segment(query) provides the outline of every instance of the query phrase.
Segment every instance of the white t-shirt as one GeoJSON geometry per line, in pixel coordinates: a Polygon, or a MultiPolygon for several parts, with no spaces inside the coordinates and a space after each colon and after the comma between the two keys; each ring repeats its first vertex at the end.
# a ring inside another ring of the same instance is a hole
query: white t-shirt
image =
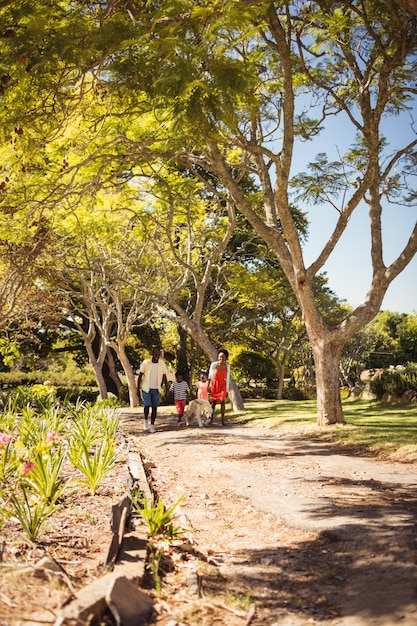
{"type": "Polygon", "coordinates": [[[159,387],[158,374],[158,363],[152,363],[149,374],[149,388],[152,389],[158,389],[159,387]]]}

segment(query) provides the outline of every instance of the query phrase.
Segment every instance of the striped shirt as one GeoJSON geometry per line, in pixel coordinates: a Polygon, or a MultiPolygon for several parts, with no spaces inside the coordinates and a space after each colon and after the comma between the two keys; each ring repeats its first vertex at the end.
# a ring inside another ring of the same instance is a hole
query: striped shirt
{"type": "Polygon", "coordinates": [[[188,382],[184,380],[180,381],[182,382],[174,381],[171,385],[169,390],[174,392],[174,400],[186,400],[189,387],[188,382]]]}

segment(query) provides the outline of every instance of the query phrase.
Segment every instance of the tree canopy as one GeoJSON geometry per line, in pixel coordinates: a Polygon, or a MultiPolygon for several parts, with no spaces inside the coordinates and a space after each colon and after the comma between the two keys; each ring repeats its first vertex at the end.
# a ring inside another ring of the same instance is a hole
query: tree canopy
{"type": "MultiPolygon", "coordinates": [[[[417,224],[402,250],[388,266],[383,259],[383,213],[395,201],[415,207],[416,136],[411,113],[416,94],[417,16],[402,3],[374,0],[291,2],[254,0],[212,1],[171,0],[142,3],[126,0],[118,2],[17,2],[2,9],[1,58],[3,164],[1,215],[3,231],[18,218],[34,229],[46,219],[51,228],[58,208],[61,214],[96,202],[98,191],[147,184],[162,195],[170,192],[173,173],[201,188],[206,200],[197,219],[177,203],[163,202],[169,208],[164,230],[155,204],[148,216],[155,226],[151,240],[160,242],[176,258],[171,235],[180,223],[208,225],[213,214],[213,203],[224,210],[212,224],[225,220],[223,235],[234,228],[236,213],[241,214],[279,263],[300,307],[315,360],[319,424],[343,422],[339,388],[339,364],[344,344],[377,314],[388,286],[413,257],[417,249],[417,224]],[[372,279],[364,301],[340,320],[329,317],[320,305],[314,283],[342,236],[351,217],[364,203],[368,207],[372,279]],[[337,117],[351,128],[352,144],[335,160],[320,152],[305,172],[294,171],[297,153],[319,136],[329,117],[337,117]],[[307,267],[302,243],[305,235],[298,227],[294,205],[304,214],[309,206],[328,204],[334,208],[333,231],[317,258],[307,267]],[[384,120],[410,112],[410,133],[401,145],[391,139],[384,120]],[[241,182],[251,179],[253,188],[241,182]]],[[[169,298],[160,285],[157,300],[166,311],[176,311],[187,331],[196,333],[177,296],[169,298]]],[[[195,247],[185,266],[184,257],[176,256],[184,275],[195,278],[195,247]]],[[[208,354],[215,349],[197,332],[208,354]]],[[[158,265],[156,285],[161,283],[164,266],[158,265]]]]}

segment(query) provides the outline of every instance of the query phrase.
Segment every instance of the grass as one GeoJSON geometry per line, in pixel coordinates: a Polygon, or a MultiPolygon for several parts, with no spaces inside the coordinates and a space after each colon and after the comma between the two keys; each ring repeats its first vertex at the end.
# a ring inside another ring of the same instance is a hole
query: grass
{"type": "Polygon", "coordinates": [[[245,423],[260,422],[269,428],[290,428],[306,425],[306,433],[326,440],[360,448],[364,452],[368,452],[385,456],[389,455],[404,461],[417,461],[417,404],[391,405],[375,401],[352,399],[347,399],[342,402],[346,424],[319,428],[317,424],[316,405],[314,401],[283,401],[251,400],[245,401],[245,411],[238,413],[234,421],[245,423]]]}

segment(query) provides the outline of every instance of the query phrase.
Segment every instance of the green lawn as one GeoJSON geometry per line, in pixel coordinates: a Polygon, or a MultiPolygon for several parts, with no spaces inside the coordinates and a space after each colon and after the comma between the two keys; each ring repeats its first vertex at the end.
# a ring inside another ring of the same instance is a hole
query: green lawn
{"type": "Polygon", "coordinates": [[[361,448],[362,450],[387,455],[392,455],[404,461],[417,461],[417,405],[413,404],[403,405],[390,405],[374,401],[352,400],[347,399],[343,403],[346,424],[320,428],[316,426],[316,406],[314,401],[283,401],[251,400],[245,401],[245,410],[234,417],[234,421],[249,423],[254,423],[260,421],[270,428],[289,428],[298,427],[304,424],[306,428],[306,436],[313,436],[361,448]]]}

